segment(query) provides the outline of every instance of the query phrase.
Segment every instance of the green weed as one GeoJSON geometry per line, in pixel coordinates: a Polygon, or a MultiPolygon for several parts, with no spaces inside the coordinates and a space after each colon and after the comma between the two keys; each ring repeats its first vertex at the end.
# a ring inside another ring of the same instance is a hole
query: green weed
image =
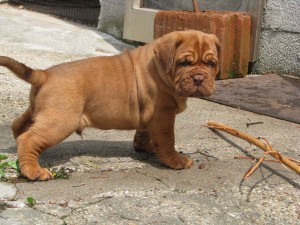
{"type": "MultiPolygon", "coordinates": [[[[17,171],[19,175],[20,171],[19,161],[17,160],[11,160],[13,161],[9,161],[0,163],[0,174],[0,179],[3,179],[5,177],[7,169],[13,169],[17,171]]],[[[8,157],[6,155],[0,154],[0,162],[3,160],[7,159],[8,157]]]]}
{"type": "Polygon", "coordinates": [[[239,76],[237,75],[239,74],[234,71],[230,71],[229,73],[228,71],[228,78],[233,79],[234,78],[238,78],[239,76]]]}
{"type": "Polygon", "coordinates": [[[0,155],[0,161],[3,160],[7,159],[9,157],[7,155],[1,154],[0,155]]]}
{"type": "Polygon", "coordinates": [[[61,169],[56,169],[54,168],[51,172],[54,177],[54,179],[60,179],[58,180],[67,179],[71,176],[66,172],[66,171],[64,167],[59,168],[61,169]]]}
{"type": "Polygon", "coordinates": [[[32,197],[27,197],[26,200],[26,204],[31,207],[32,207],[36,204],[36,200],[32,197]]]}

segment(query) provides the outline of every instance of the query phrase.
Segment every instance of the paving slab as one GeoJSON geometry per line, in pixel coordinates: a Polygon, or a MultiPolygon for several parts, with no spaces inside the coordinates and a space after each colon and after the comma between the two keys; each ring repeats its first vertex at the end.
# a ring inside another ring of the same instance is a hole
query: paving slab
{"type": "Polygon", "coordinates": [[[42,213],[35,209],[27,207],[28,208],[10,208],[0,212],[0,223],[3,225],[12,225],[10,224],[19,225],[30,225],[34,224],[39,225],[54,225],[52,224],[62,225],[64,224],[63,220],[60,219],[54,216],[52,216],[47,213],[42,213]]]}
{"type": "MultiPolygon", "coordinates": [[[[41,165],[53,168],[64,168],[70,175],[70,179],[54,180],[43,182],[30,182],[23,180],[16,180],[8,185],[17,193],[11,200],[0,200],[0,224],[177,224],[300,224],[300,180],[298,175],[276,163],[264,162],[254,174],[244,182],[241,178],[254,162],[246,159],[238,160],[232,157],[250,155],[261,158],[262,151],[244,141],[226,134],[212,131],[202,125],[212,120],[227,124],[255,136],[262,136],[268,139],[274,148],[291,157],[300,158],[300,130],[298,124],[226,106],[200,99],[189,99],[188,109],[176,118],[176,149],[188,155],[195,161],[192,169],[176,171],[163,167],[154,155],[134,152],[132,145],[134,131],[102,131],[94,129],[84,129],[83,139],[77,135],[72,135],[63,142],[43,153],[40,158],[41,165]],[[26,204],[28,196],[36,199],[36,204],[31,207],[26,204]],[[259,124],[246,127],[248,122],[263,122],[259,124]]],[[[56,64],[97,55],[117,54],[121,50],[129,46],[95,30],[52,17],[1,5],[0,10],[0,55],[7,55],[15,58],[30,66],[43,69],[56,64]]],[[[11,121],[27,108],[29,85],[19,80],[6,69],[0,67],[0,153],[8,155],[8,160],[16,160],[16,145],[10,129],[11,121]]]]}

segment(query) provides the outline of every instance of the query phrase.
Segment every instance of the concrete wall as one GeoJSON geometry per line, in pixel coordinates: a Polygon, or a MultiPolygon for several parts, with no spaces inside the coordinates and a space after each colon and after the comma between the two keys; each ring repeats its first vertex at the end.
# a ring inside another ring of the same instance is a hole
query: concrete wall
{"type": "Polygon", "coordinates": [[[100,0],[101,9],[99,19],[98,28],[99,30],[109,34],[119,39],[122,39],[123,33],[124,20],[125,8],[125,0],[100,0]]]}
{"type": "Polygon", "coordinates": [[[295,75],[300,77],[300,4],[299,0],[265,0],[265,6],[261,34],[260,38],[258,60],[253,71],[255,73],[271,73],[295,75]]]}
{"type": "MultiPolygon", "coordinates": [[[[253,69],[253,73],[260,73],[258,74],[268,73],[287,74],[300,76],[300,7],[299,0],[265,0],[265,5],[263,17],[262,29],[260,38],[258,59],[253,69]]],[[[98,27],[100,30],[110,34],[120,39],[122,38],[123,31],[125,0],[100,0],[101,6],[101,10],[98,27]]],[[[242,11],[246,11],[247,1],[249,0],[216,0],[212,1],[204,0],[198,0],[201,10],[219,10],[242,11]]],[[[178,0],[144,0],[144,5],[151,8],[162,9],[179,9],[192,10],[192,0],[188,1],[178,0]]]]}

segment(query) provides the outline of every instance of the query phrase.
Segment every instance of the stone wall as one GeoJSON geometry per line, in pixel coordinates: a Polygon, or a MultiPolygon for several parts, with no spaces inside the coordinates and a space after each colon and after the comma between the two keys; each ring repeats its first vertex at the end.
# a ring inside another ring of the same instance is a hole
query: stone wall
{"type": "Polygon", "coordinates": [[[123,33],[124,20],[125,10],[125,0],[100,0],[101,8],[99,19],[98,28],[99,30],[109,34],[119,39],[122,39],[123,33]]]}
{"type": "Polygon", "coordinates": [[[256,64],[255,64],[253,72],[262,74],[267,73],[288,74],[298,76],[300,77],[300,7],[299,0],[265,0],[265,6],[261,34],[260,38],[258,59],[256,64]]]}

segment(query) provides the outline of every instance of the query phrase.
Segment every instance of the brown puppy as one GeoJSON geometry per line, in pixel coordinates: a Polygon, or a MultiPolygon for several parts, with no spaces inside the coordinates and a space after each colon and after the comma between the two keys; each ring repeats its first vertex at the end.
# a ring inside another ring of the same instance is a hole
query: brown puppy
{"type": "Polygon", "coordinates": [[[30,105],[24,114],[14,120],[12,126],[13,133],[16,140],[19,160],[22,175],[32,180],[46,180],[54,178],[46,168],[41,168],[38,162],[39,154],[45,149],[62,141],[74,132],[81,133],[85,127],[93,127],[101,129],[137,129],[134,141],[134,148],[139,151],[155,152],[163,164],[174,169],[191,168],[192,160],[186,156],[178,154],[174,147],[174,129],[175,115],[183,111],[186,107],[187,97],[198,97],[210,95],[214,90],[214,81],[219,69],[219,41],[215,36],[196,31],[182,31],[171,33],[146,45],[116,56],[106,57],[96,57],[58,65],[45,70],[34,70],[8,57],[0,56],[0,65],[7,67],[20,78],[32,84],[30,95],[30,105]]]}

